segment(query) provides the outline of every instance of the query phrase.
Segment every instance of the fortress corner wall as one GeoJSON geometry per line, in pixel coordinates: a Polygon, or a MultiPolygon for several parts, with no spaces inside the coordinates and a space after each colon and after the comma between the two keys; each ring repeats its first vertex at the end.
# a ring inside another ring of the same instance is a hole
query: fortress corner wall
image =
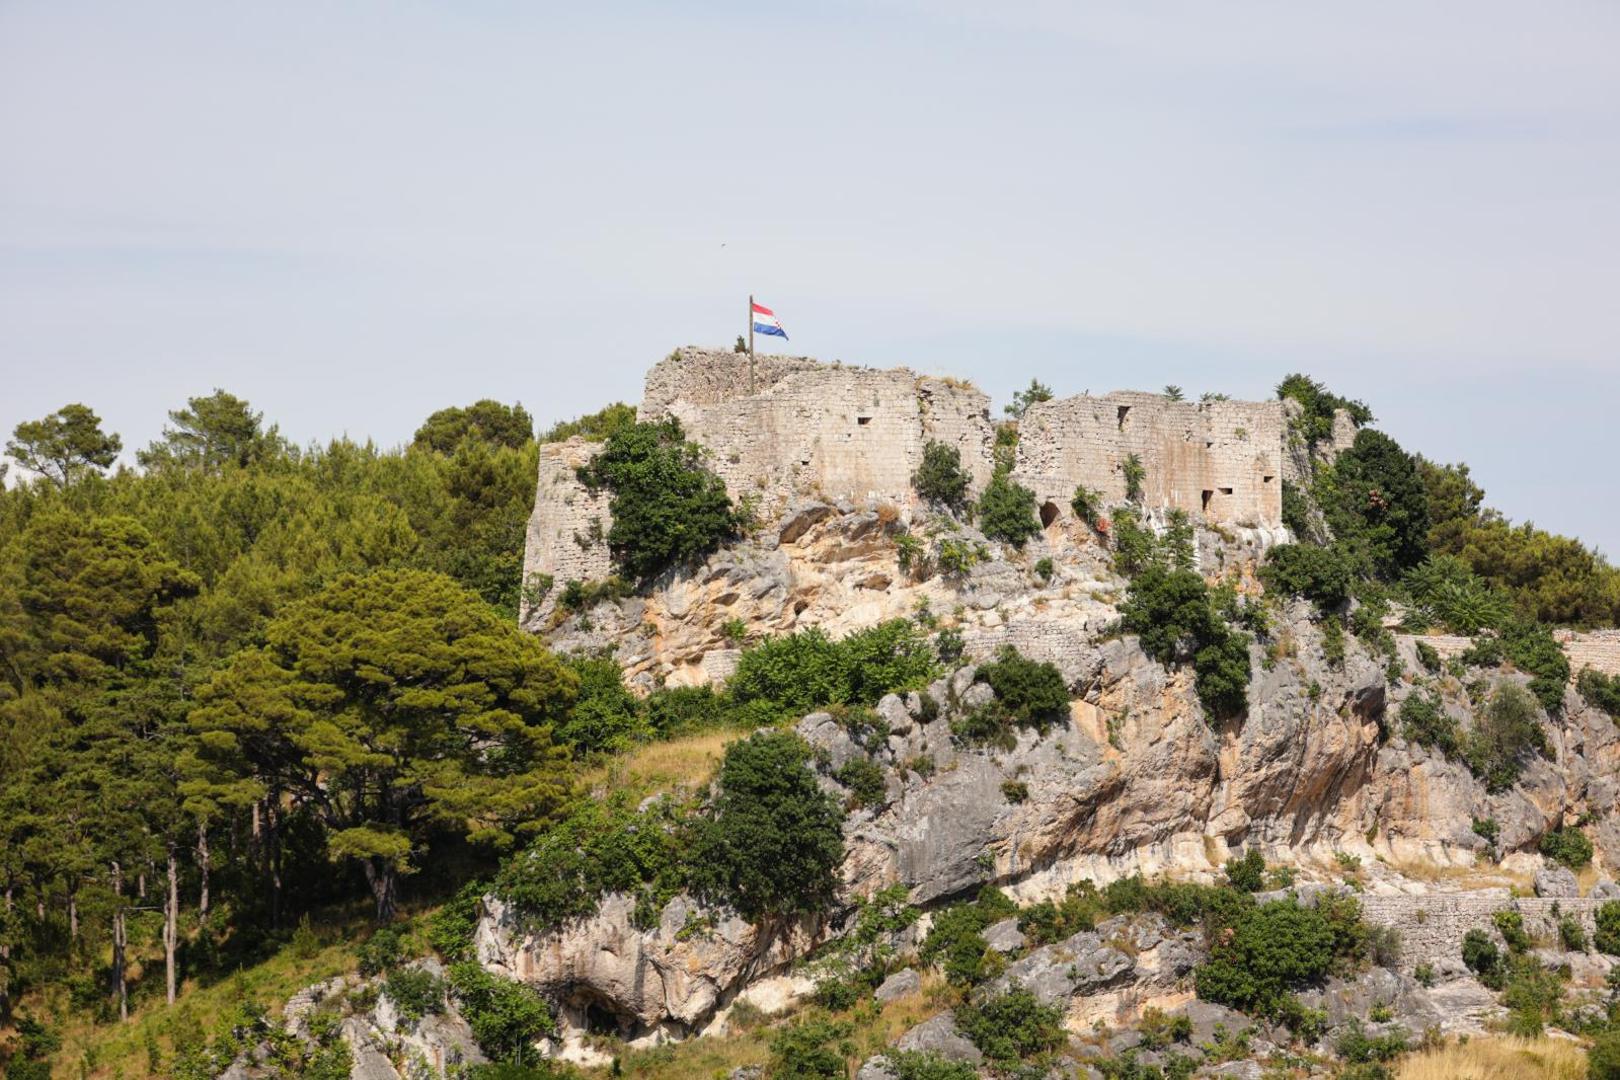
{"type": "Polygon", "coordinates": [[[1142,502],[1149,508],[1180,509],[1211,522],[1268,527],[1281,526],[1281,486],[1284,475],[1283,442],[1287,422],[1282,402],[1177,402],[1153,393],[1118,392],[1098,397],[1086,395],[1038,403],[1027,410],[1021,423],[1015,478],[1034,491],[1040,503],[1052,503],[1065,513],[1077,485],[1100,491],[1106,501],[1125,500],[1124,462],[1135,453],[1146,469],[1142,502]]]}
{"type": "Polygon", "coordinates": [[[523,574],[524,591],[519,620],[521,627],[535,632],[555,607],[558,596],[567,582],[601,580],[614,572],[604,536],[612,524],[609,492],[593,493],[577,479],[576,470],[593,459],[603,445],[576,437],[560,443],[543,444],[539,449],[538,481],[534,508],[527,526],[523,574]],[[542,575],[551,577],[551,586],[544,596],[535,595],[542,575]]]}

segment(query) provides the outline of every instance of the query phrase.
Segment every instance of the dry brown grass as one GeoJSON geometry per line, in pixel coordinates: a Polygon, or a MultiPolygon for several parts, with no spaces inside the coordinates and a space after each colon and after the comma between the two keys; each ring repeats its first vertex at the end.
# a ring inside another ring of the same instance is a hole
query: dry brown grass
{"type": "Polygon", "coordinates": [[[1585,1080],[1587,1075],[1585,1051],[1571,1040],[1547,1038],[1477,1037],[1465,1042],[1452,1042],[1435,1049],[1410,1055],[1401,1061],[1396,1070],[1397,1080],[1585,1080]]]}
{"type": "Polygon", "coordinates": [[[723,757],[725,746],[746,733],[735,730],[718,730],[644,745],[584,775],[581,779],[585,788],[600,794],[627,788],[640,796],[694,788],[707,782],[723,757]]]}

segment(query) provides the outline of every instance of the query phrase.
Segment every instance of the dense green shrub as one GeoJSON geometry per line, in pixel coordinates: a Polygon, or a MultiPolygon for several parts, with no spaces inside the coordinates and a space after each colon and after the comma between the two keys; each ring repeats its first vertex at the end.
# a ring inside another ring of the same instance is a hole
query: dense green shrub
{"type": "Polygon", "coordinates": [[[1369,1036],[1359,1019],[1352,1018],[1342,1029],[1335,1042],[1335,1050],[1341,1059],[1351,1063],[1388,1062],[1408,1050],[1408,1036],[1402,1029],[1395,1029],[1376,1036],[1369,1036]]]}
{"type": "Polygon", "coordinates": [[[1251,893],[1260,891],[1265,885],[1265,861],[1258,849],[1251,848],[1243,856],[1230,859],[1225,863],[1224,870],[1228,886],[1242,892],[1251,893]]]}
{"type": "Polygon", "coordinates": [[[624,686],[620,665],[608,656],[578,656],[567,661],[567,666],[578,679],[578,695],[566,718],[553,729],[554,738],[582,755],[620,751],[627,748],[647,731],[639,700],[624,686]]]}
{"type": "Polygon", "coordinates": [[[1503,626],[1513,613],[1509,600],[1475,574],[1460,560],[1448,555],[1433,555],[1401,576],[1401,584],[1412,606],[1407,622],[1418,629],[1441,625],[1454,633],[1471,636],[1485,629],[1503,626]]]}
{"type": "Polygon", "coordinates": [[[1144,652],[1168,666],[1192,654],[1198,696],[1212,722],[1241,714],[1247,708],[1247,687],[1251,672],[1247,636],[1231,630],[1217,612],[1210,589],[1196,572],[1150,564],[1133,578],[1127,597],[1120,609],[1124,626],[1138,634],[1144,652]]]}
{"type": "Polygon", "coordinates": [[[1474,973],[1485,986],[1500,990],[1504,982],[1504,963],[1501,953],[1485,931],[1471,928],[1465,935],[1461,947],[1461,958],[1470,971],[1474,973]]]}
{"type": "Polygon", "coordinates": [[[843,858],[842,811],[832,797],[820,789],[809,767],[812,751],[795,733],[768,730],[729,744],[719,774],[713,816],[696,830],[690,875],[700,891],[728,902],[747,917],[819,911],[831,900],[836,884],[836,870],[843,858]]]}
{"type": "Polygon", "coordinates": [[[1435,748],[1448,756],[1455,756],[1460,751],[1462,743],[1461,729],[1455,719],[1448,715],[1438,694],[1425,694],[1413,693],[1402,704],[1397,714],[1403,736],[1409,741],[1421,746],[1435,748]]]}
{"type": "Polygon", "coordinates": [[[1427,538],[1430,523],[1427,494],[1414,459],[1387,435],[1365,428],[1359,431],[1352,446],[1338,456],[1333,465],[1320,474],[1313,489],[1338,545],[1343,546],[1375,576],[1388,580],[1421,563],[1428,553],[1427,538]]]}
{"type": "Polygon", "coordinates": [[[595,912],[600,897],[606,892],[624,892],[638,896],[638,918],[649,924],[659,909],[687,883],[682,858],[685,824],[679,807],[665,798],[638,812],[627,793],[621,792],[605,800],[580,800],[568,815],[541,835],[529,849],[507,862],[496,880],[495,893],[511,904],[526,925],[543,930],[595,912]]]}
{"type": "Polygon", "coordinates": [[[1292,399],[1300,404],[1303,413],[1294,421],[1294,429],[1309,446],[1331,437],[1335,410],[1343,408],[1358,427],[1373,422],[1373,413],[1363,402],[1332,395],[1323,384],[1301,373],[1294,373],[1285,377],[1277,386],[1277,395],[1280,400],[1292,399]]]}
{"type": "Polygon", "coordinates": [[[428,940],[432,947],[447,961],[453,962],[469,958],[472,940],[481,911],[482,898],[489,889],[489,884],[483,880],[475,879],[464,884],[450,901],[446,902],[431,918],[428,925],[428,940]]]}
{"type": "Polygon", "coordinates": [[[1599,905],[1594,914],[1595,925],[1594,944],[1599,951],[1612,956],[1620,956],[1620,901],[1608,901],[1599,905]]]}
{"type": "Polygon", "coordinates": [[[475,961],[464,961],[451,966],[448,971],[449,981],[461,1014],[468,1023],[481,1050],[495,1062],[514,1061],[522,1063],[535,1039],[555,1032],[555,1022],[548,1006],[535,990],[525,984],[501,978],[486,971],[475,961]]]}
{"type": "Polygon", "coordinates": [[[1620,720],[1620,676],[1610,676],[1588,668],[1582,671],[1577,682],[1578,691],[1587,702],[1605,712],[1612,718],[1620,720]]]}
{"type": "Polygon", "coordinates": [[[956,1009],[955,1022],[959,1030],[990,1059],[1000,1062],[1011,1062],[1056,1050],[1066,1041],[1062,1025],[1062,1011],[1059,1007],[1043,1005],[1031,991],[1016,985],[1004,993],[966,1004],[956,1009]]]}
{"type": "Polygon", "coordinates": [[[1139,455],[1132,453],[1124,460],[1121,466],[1121,470],[1124,481],[1126,500],[1133,502],[1140,502],[1143,494],[1142,485],[1146,477],[1146,469],[1139,455]]]}
{"type": "Polygon", "coordinates": [[[852,758],[834,772],[833,777],[839,784],[850,790],[855,805],[859,807],[880,807],[886,800],[887,789],[883,769],[869,758],[858,756],[852,758]]]}
{"type": "Polygon", "coordinates": [[[1578,870],[1590,864],[1594,854],[1594,847],[1591,840],[1577,828],[1570,827],[1551,830],[1542,836],[1539,846],[1541,854],[1574,870],[1578,870]]]}
{"type": "Polygon", "coordinates": [[[1531,939],[1524,927],[1522,914],[1516,911],[1502,910],[1493,913],[1493,922],[1511,953],[1522,953],[1528,950],[1531,944],[1531,939]]]}
{"type": "Polygon", "coordinates": [[[767,640],[744,651],[728,686],[730,695],[739,703],[766,702],[785,714],[798,715],[829,705],[872,705],[886,693],[923,687],[937,672],[934,652],[925,634],[910,620],[895,619],[833,641],[818,627],[767,640]]]}
{"type": "Polygon", "coordinates": [[[959,448],[937,441],[930,441],[925,446],[922,460],[912,479],[913,486],[922,500],[940,505],[952,510],[960,510],[965,506],[970,477],[962,466],[959,448]]]}
{"type": "Polygon", "coordinates": [[[997,469],[979,497],[977,511],[979,530],[988,538],[1005,542],[1021,548],[1028,539],[1040,533],[1041,527],[1036,515],[1035,498],[1033,491],[1013,481],[1008,470],[997,469]]]}
{"type": "Polygon", "coordinates": [[[1573,916],[1566,915],[1559,918],[1558,927],[1561,943],[1567,951],[1584,952],[1587,944],[1586,934],[1579,920],[1573,916]]]}
{"type": "Polygon", "coordinates": [[[405,945],[401,931],[395,926],[383,926],[377,928],[366,941],[356,949],[359,971],[364,976],[373,976],[391,970],[403,961],[405,954],[405,945]]]}
{"type": "Polygon", "coordinates": [[[1094,529],[1103,515],[1104,503],[1102,493],[1079,484],[1076,488],[1070,504],[1075,517],[1094,529]]]}
{"type": "Polygon", "coordinates": [[[634,406],[620,402],[615,402],[592,414],[584,415],[568,421],[559,421],[539,437],[541,443],[561,442],[576,436],[595,442],[603,441],[622,429],[632,426],[636,423],[637,411],[634,406]]]}
{"type": "Polygon", "coordinates": [[[778,1029],[770,1040],[771,1058],[769,1072],[770,1080],[848,1080],[847,1059],[855,1053],[855,1047],[849,1040],[850,1024],[811,1017],[778,1029]]]}
{"type": "Polygon", "coordinates": [[[612,494],[610,505],[612,523],[606,536],[615,564],[631,579],[646,580],[675,565],[691,562],[709,554],[738,529],[738,518],[722,480],[702,465],[700,448],[686,441],[678,420],[670,418],[656,422],[641,422],[616,428],[608,435],[602,451],[580,470],[580,480],[593,489],[607,488],[612,494]]]}
{"type": "Polygon", "coordinates": [[[1011,646],[1004,646],[995,660],[979,665],[974,680],[988,684],[997,697],[992,707],[996,709],[1011,723],[1045,731],[1052,723],[1060,723],[1066,718],[1070,699],[1068,688],[1061,674],[1052,663],[1029,660],[1011,646]]]}
{"type": "Polygon", "coordinates": [[[1470,769],[1492,793],[1507,790],[1517,782],[1527,757],[1533,752],[1545,755],[1548,750],[1546,735],[1539,718],[1536,699],[1519,684],[1506,682],[1498,684],[1485,708],[1477,716],[1474,728],[1467,737],[1463,752],[1470,769]]]}
{"type": "Polygon", "coordinates": [[[971,1064],[946,1058],[934,1051],[891,1051],[885,1053],[891,1072],[896,1080],[976,1080],[978,1072],[971,1064]]]}
{"type": "Polygon", "coordinates": [[[974,901],[954,905],[937,913],[928,934],[919,950],[919,957],[925,964],[939,964],[949,982],[958,985],[972,985],[995,973],[986,967],[987,962],[993,965],[1000,957],[989,951],[981,932],[993,923],[1017,913],[1017,907],[999,890],[987,885],[974,901]]]}
{"type": "Polygon", "coordinates": [[[385,992],[394,1005],[398,1014],[408,1027],[412,1027],[425,1016],[442,1012],[445,989],[443,981],[423,967],[401,967],[389,972],[385,982],[385,992]]]}
{"type": "Polygon", "coordinates": [[[1620,1029],[1612,1029],[1598,1035],[1593,1041],[1587,1056],[1587,1080],[1620,1080],[1620,1029]]]}
{"type": "Polygon", "coordinates": [[[1312,601],[1325,615],[1340,611],[1349,600],[1353,575],[1352,565],[1339,548],[1296,543],[1280,545],[1269,550],[1258,574],[1268,590],[1286,596],[1301,596],[1312,601]]]}
{"type": "Polygon", "coordinates": [[[1286,994],[1295,989],[1321,980],[1333,969],[1336,942],[1334,930],[1319,910],[1300,906],[1294,899],[1287,899],[1257,906],[1240,918],[1230,933],[1214,941],[1209,959],[1194,972],[1198,997],[1257,1015],[1274,1015],[1286,994]]]}

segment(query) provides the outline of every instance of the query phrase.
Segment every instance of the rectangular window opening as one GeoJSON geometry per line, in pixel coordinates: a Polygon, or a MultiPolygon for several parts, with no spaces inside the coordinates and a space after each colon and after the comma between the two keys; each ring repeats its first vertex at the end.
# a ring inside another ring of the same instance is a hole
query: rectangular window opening
{"type": "Polygon", "coordinates": [[[858,416],[857,421],[858,425],[864,426],[869,424],[872,418],[871,416],[858,416]]]}
{"type": "Polygon", "coordinates": [[[1222,495],[1229,496],[1233,494],[1234,490],[1232,487],[1222,487],[1218,489],[1222,495]]]}
{"type": "Polygon", "coordinates": [[[1272,483],[1274,480],[1274,476],[1270,475],[1264,475],[1263,478],[1263,483],[1268,484],[1272,483]]]}
{"type": "Polygon", "coordinates": [[[1203,511],[1208,512],[1214,494],[1213,490],[1208,489],[1204,489],[1201,494],[1201,506],[1203,511]]]}
{"type": "Polygon", "coordinates": [[[1117,410],[1117,422],[1119,430],[1123,430],[1128,414],[1130,410],[1130,406],[1119,406],[1117,410]]]}

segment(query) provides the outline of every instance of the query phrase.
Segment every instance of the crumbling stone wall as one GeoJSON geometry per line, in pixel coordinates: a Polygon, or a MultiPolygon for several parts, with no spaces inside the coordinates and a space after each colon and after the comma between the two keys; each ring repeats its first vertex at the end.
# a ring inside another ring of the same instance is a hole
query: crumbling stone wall
{"type": "Polygon", "coordinates": [[[1582,633],[1563,631],[1556,633],[1570,662],[1572,677],[1578,677],[1582,670],[1589,667],[1595,671],[1609,676],[1620,676],[1620,629],[1608,629],[1582,633]]]}
{"type": "Polygon", "coordinates": [[[528,522],[525,547],[523,598],[520,611],[520,626],[537,632],[554,608],[559,594],[569,580],[590,581],[606,578],[614,571],[604,538],[612,523],[609,492],[592,493],[577,477],[577,470],[593,459],[603,445],[576,437],[560,443],[543,444],[539,449],[538,482],[534,509],[528,522]],[[545,589],[545,578],[550,578],[550,589],[545,589]]]}
{"type": "Polygon", "coordinates": [[[1046,516],[1066,513],[1076,487],[1082,485],[1100,492],[1107,501],[1122,501],[1126,494],[1124,466],[1131,454],[1137,455],[1146,471],[1142,501],[1147,508],[1181,509],[1212,522],[1268,527],[1280,525],[1285,415],[1282,402],[1177,402],[1163,396],[1136,392],[1119,392],[1097,397],[1084,395],[1034,404],[1021,421],[1015,479],[1034,490],[1046,516]]]}
{"type": "Polygon", "coordinates": [[[912,502],[911,481],[927,441],[938,440],[957,446],[977,488],[990,478],[993,435],[986,395],[966,384],[919,376],[905,368],[883,370],[841,365],[823,365],[801,358],[761,357],[756,361],[755,393],[750,394],[747,355],[683,348],[651,371],[641,410],[643,420],[675,415],[691,440],[708,450],[708,466],[723,478],[734,500],[752,497],[769,513],[800,497],[890,501],[903,506],[912,502]]]}
{"type": "Polygon", "coordinates": [[[1513,898],[1483,890],[1478,892],[1443,895],[1362,896],[1361,901],[1363,916],[1369,923],[1396,928],[1401,934],[1402,967],[1409,970],[1418,964],[1460,959],[1463,938],[1470,929],[1484,930],[1500,942],[1493,923],[1494,913],[1505,910],[1518,911],[1532,940],[1554,944],[1559,943],[1558,921],[1563,916],[1572,916],[1580,922],[1589,942],[1595,933],[1595,911],[1603,901],[1590,898],[1513,898]]]}
{"type": "MultiPolygon", "coordinates": [[[[1583,633],[1567,630],[1557,630],[1553,633],[1569,661],[1572,680],[1578,679],[1580,672],[1588,667],[1603,674],[1620,677],[1620,630],[1607,629],[1583,633]]],[[[1397,644],[1421,642],[1432,646],[1443,662],[1459,657],[1473,646],[1474,640],[1469,637],[1454,635],[1409,635],[1397,634],[1397,644]]]]}

